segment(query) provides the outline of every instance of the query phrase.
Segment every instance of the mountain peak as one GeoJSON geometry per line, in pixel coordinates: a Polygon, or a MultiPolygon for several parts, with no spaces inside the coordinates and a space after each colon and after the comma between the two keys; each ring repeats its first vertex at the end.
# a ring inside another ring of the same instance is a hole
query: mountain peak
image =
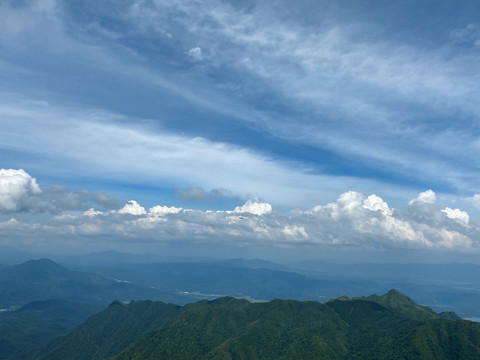
{"type": "Polygon", "coordinates": [[[403,294],[392,288],[391,290],[390,290],[385,294],[381,296],[381,297],[392,300],[395,299],[399,301],[411,303],[413,303],[413,299],[412,301],[410,298],[403,294]]]}
{"type": "Polygon", "coordinates": [[[376,295],[370,295],[365,299],[378,302],[385,306],[388,304],[388,307],[398,307],[398,305],[418,305],[407,296],[401,293],[395,289],[391,289],[386,293],[380,296],[375,294],[376,295]]]}
{"type": "Polygon", "coordinates": [[[366,299],[377,303],[402,315],[411,317],[412,316],[418,319],[425,319],[440,316],[431,311],[433,310],[426,306],[419,305],[412,300],[407,296],[402,294],[394,289],[392,289],[385,294],[381,296],[375,295],[368,296],[366,299]]]}
{"type": "Polygon", "coordinates": [[[33,259],[17,265],[14,265],[14,267],[19,269],[40,270],[47,270],[68,271],[68,269],[62,266],[47,258],[43,258],[39,259],[33,259]]]}

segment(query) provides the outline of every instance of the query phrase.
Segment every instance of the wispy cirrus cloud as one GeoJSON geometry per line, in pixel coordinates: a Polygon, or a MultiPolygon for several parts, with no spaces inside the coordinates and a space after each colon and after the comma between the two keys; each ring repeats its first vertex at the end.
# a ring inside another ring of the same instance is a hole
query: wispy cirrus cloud
{"type": "MultiPolygon", "coordinates": [[[[383,36],[385,23],[338,22],[330,11],[319,15],[316,26],[302,21],[302,16],[285,17],[280,6],[272,6],[262,1],[255,1],[246,6],[221,1],[189,2],[128,1],[114,6],[87,1],[83,5],[84,11],[78,13],[74,5],[60,1],[46,0],[37,4],[28,2],[17,7],[4,3],[1,10],[13,19],[33,19],[18,27],[5,23],[5,48],[11,65],[18,59],[30,58],[13,47],[11,39],[20,44],[30,37],[29,44],[41,58],[54,58],[59,68],[77,68],[79,73],[91,73],[101,92],[90,97],[82,78],[74,78],[76,86],[59,85],[66,76],[61,71],[23,61],[23,67],[40,73],[48,70],[48,78],[56,78],[49,93],[69,94],[98,108],[101,97],[106,96],[100,108],[118,107],[127,101],[142,103],[132,112],[158,114],[169,106],[142,106],[147,102],[136,95],[147,89],[156,100],[170,94],[169,102],[184,101],[192,107],[181,129],[193,136],[209,137],[205,128],[215,129],[226,122],[234,122],[244,131],[254,128],[261,141],[245,143],[225,128],[215,135],[239,146],[271,151],[273,156],[290,160],[291,152],[282,151],[282,146],[269,144],[272,137],[281,139],[289,144],[313,147],[314,151],[328,150],[342,159],[344,168],[333,161],[328,171],[335,173],[348,173],[358,177],[380,178],[388,186],[387,172],[401,181],[414,179],[425,185],[435,179],[437,185],[462,193],[477,192],[476,177],[477,130],[471,121],[480,114],[476,99],[479,83],[478,74],[469,72],[480,56],[472,49],[459,51],[451,36],[464,37],[473,32],[471,23],[450,30],[442,43],[428,48],[383,36]],[[117,98],[115,84],[119,81],[125,84],[125,97],[117,98]],[[200,122],[197,118],[199,108],[209,112],[200,122]],[[358,163],[371,170],[363,173],[356,168],[358,163]],[[49,40],[45,43],[36,37],[46,33],[49,40]],[[111,82],[113,74],[124,74],[115,82],[111,82]],[[215,117],[229,117],[224,121],[211,122],[215,117]],[[201,54],[201,63],[192,63],[193,54],[197,60],[201,54]],[[100,21],[108,14],[111,22],[100,21]]],[[[148,120],[163,123],[166,129],[178,126],[178,114],[186,108],[181,104],[170,115],[148,120]]],[[[324,171],[323,157],[309,156],[310,165],[316,173],[324,171]]],[[[137,122],[143,116],[135,117],[123,121],[137,122]]],[[[307,11],[300,3],[298,11],[307,11]]]]}
{"type": "MultiPolygon", "coordinates": [[[[478,75],[469,71],[478,60],[477,52],[460,51],[446,39],[442,46],[427,49],[385,38],[363,36],[380,25],[338,24],[320,25],[315,31],[298,21],[286,20],[273,8],[260,1],[246,10],[221,1],[193,2],[176,1],[166,4],[162,2],[146,3],[135,3],[130,14],[132,21],[145,18],[151,27],[160,22],[173,28],[180,26],[181,36],[198,44],[209,53],[209,69],[228,68],[252,79],[258,87],[271,92],[269,101],[285,104],[296,111],[296,121],[292,122],[289,117],[275,116],[258,119],[261,126],[276,135],[287,139],[326,148],[348,157],[353,156],[363,162],[377,164],[403,176],[414,173],[424,181],[440,171],[444,176],[442,182],[456,188],[473,190],[476,186],[467,179],[472,175],[470,165],[461,160],[467,154],[471,163],[477,149],[476,128],[471,126],[471,117],[478,117],[480,113],[475,97],[478,90],[478,75]],[[165,20],[175,14],[173,22],[165,20]],[[354,126],[355,132],[348,131],[354,126]]],[[[249,88],[240,86],[239,92],[249,92],[249,88]]]]}
{"type": "MultiPolygon", "coordinates": [[[[103,112],[86,112],[73,109],[57,108],[48,104],[10,98],[9,104],[0,102],[0,112],[4,131],[0,137],[0,146],[15,151],[38,154],[42,157],[54,157],[58,164],[64,164],[71,172],[70,176],[93,176],[107,180],[140,181],[138,174],[148,174],[143,183],[148,184],[164,184],[187,185],[179,194],[191,197],[192,192],[199,193],[198,187],[210,189],[225,189],[225,191],[212,190],[211,195],[217,196],[227,192],[243,198],[263,198],[285,207],[299,206],[331,193],[333,189],[338,193],[351,182],[349,178],[314,174],[300,164],[285,162],[265,156],[249,149],[226,143],[214,142],[204,138],[184,136],[166,131],[149,131],[148,125],[131,126],[130,119],[123,120],[119,115],[103,112]],[[22,132],[15,131],[19,127],[24,127],[22,132]]],[[[370,189],[379,186],[375,182],[365,181],[358,188],[370,189]]]]}

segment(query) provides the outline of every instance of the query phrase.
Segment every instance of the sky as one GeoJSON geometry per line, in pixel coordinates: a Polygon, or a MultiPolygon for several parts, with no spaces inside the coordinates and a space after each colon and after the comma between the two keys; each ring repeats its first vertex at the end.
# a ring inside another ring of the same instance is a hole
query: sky
{"type": "Polygon", "coordinates": [[[477,98],[480,91],[480,4],[476,1],[408,1],[360,0],[318,1],[117,0],[113,1],[5,0],[0,3],[0,245],[31,251],[82,252],[106,250],[228,257],[235,256],[269,258],[276,254],[292,257],[421,260],[432,258],[473,260],[480,252],[480,103],[477,98]]]}

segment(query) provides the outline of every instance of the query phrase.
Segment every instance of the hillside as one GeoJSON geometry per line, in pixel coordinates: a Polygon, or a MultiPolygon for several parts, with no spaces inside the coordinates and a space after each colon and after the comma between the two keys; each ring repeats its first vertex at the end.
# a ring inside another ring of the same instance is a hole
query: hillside
{"type": "Polygon", "coordinates": [[[183,308],[172,304],[165,304],[161,302],[147,301],[132,302],[127,305],[115,300],[107,309],[91,317],[84,323],[65,336],[57,338],[41,351],[32,354],[30,359],[69,359],[74,360],[101,359],[116,354],[137,340],[146,332],[159,328],[168,321],[174,319],[183,308]]]}
{"type": "Polygon", "coordinates": [[[117,360],[136,359],[303,359],[467,359],[480,359],[480,324],[459,320],[444,319],[434,313],[421,319],[415,318],[420,310],[418,305],[393,292],[385,296],[378,302],[361,299],[338,299],[325,303],[278,300],[267,303],[248,304],[244,303],[239,306],[213,307],[214,302],[185,312],[162,328],[145,335],[140,341],[113,358],[117,360]],[[395,306],[389,308],[387,303],[392,297],[396,297],[395,306]],[[402,313],[395,310],[400,302],[403,307],[402,313]],[[383,306],[378,303],[383,301],[388,307],[383,306]],[[406,311],[410,306],[411,312],[406,311]]]}
{"type": "Polygon", "coordinates": [[[398,315],[404,317],[411,317],[418,320],[426,320],[434,318],[455,319],[461,319],[453,312],[449,311],[438,314],[434,313],[431,308],[417,304],[408,297],[400,293],[394,289],[381,296],[375,295],[360,298],[358,298],[375,302],[385,307],[394,311],[398,315]]]}
{"type": "Polygon", "coordinates": [[[92,317],[66,336],[58,338],[35,355],[32,359],[101,359],[107,355],[116,360],[133,359],[351,359],[480,359],[480,324],[454,318],[452,314],[436,314],[428,308],[420,306],[404,295],[393,290],[384,295],[367,298],[341,298],[322,303],[311,301],[276,300],[266,303],[250,303],[244,300],[226,297],[211,301],[202,301],[182,307],[155,302],[134,302],[130,304],[115,302],[106,310],[92,317]]]}
{"type": "Polygon", "coordinates": [[[84,321],[93,314],[104,308],[95,303],[81,303],[64,300],[46,300],[29,303],[15,311],[8,311],[0,313],[0,359],[6,359],[26,352],[40,346],[44,345],[59,335],[63,335],[70,331],[76,326],[84,321]]]}

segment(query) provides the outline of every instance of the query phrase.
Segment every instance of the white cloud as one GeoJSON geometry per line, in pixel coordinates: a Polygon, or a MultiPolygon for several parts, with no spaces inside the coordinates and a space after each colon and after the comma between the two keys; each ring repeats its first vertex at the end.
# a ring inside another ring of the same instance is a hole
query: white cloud
{"type": "Polygon", "coordinates": [[[363,249],[442,249],[450,251],[480,252],[480,229],[475,223],[463,227],[458,221],[466,221],[465,213],[456,211],[443,211],[435,206],[423,207],[419,217],[416,212],[405,213],[401,210],[392,210],[382,198],[373,194],[367,197],[357,192],[351,191],[340,195],[335,202],[317,206],[307,211],[293,211],[288,213],[272,212],[270,204],[251,201],[233,211],[214,211],[184,210],[180,208],[156,205],[147,211],[134,200],[129,201],[119,212],[105,212],[101,215],[92,208],[78,215],[71,212],[51,217],[47,225],[12,221],[0,223],[0,236],[6,239],[10,237],[27,238],[35,235],[47,239],[59,238],[80,241],[95,240],[100,236],[131,244],[140,243],[166,243],[182,241],[182,243],[236,245],[244,247],[255,246],[289,247],[303,243],[319,246],[345,246],[363,249]],[[449,214],[455,216],[455,221],[450,221],[449,214]],[[238,216],[246,213],[258,216],[238,216]],[[117,216],[121,213],[136,216],[117,216]]]}
{"type": "Polygon", "coordinates": [[[316,215],[328,231],[332,232],[331,237],[335,238],[339,242],[349,243],[354,239],[360,239],[364,243],[368,237],[370,243],[384,246],[396,246],[393,244],[402,244],[415,247],[428,247],[432,246],[431,242],[427,238],[420,229],[416,229],[416,224],[394,216],[394,212],[383,199],[378,196],[373,194],[365,199],[363,194],[354,191],[350,191],[340,195],[336,202],[328,204],[324,206],[317,206],[312,209],[311,213],[316,215]],[[326,220],[323,216],[327,216],[326,220]]]}
{"type": "Polygon", "coordinates": [[[431,190],[427,190],[427,191],[419,193],[417,197],[409,202],[409,205],[413,205],[417,203],[422,204],[422,203],[427,204],[435,204],[436,200],[436,196],[435,192],[431,190]]]}
{"type": "Polygon", "coordinates": [[[93,216],[102,215],[105,213],[101,211],[97,211],[93,208],[91,208],[83,212],[83,215],[91,217],[93,216]]]}
{"type": "Polygon", "coordinates": [[[438,234],[441,238],[440,245],[446,248],[451,249],[455,248],[466,249],[470,248],[472,244],[472,240],[466,236],[456,231],[450,231],[445,229],[441,229],[438,234]]]}
{"type": "Polygon", "coordinates": [[[139,216],[140,215],[145,215],[146,213],[145,208],[141,206],[134,200],[131,200],[126,203],[122,209],[118,210],[118,213],[123,214],[127,214],[139,216]]]}
{"type": "Polygon", "coordinates": [[[73,191],[67,188],[60,186],[52,186],[41,189],[36,180],[36,179],[22,169],[0,169],[0,213],[17,212],[44,213],[59,214],[66,210],[83,210],[94,204],[109,209],[118,207],[119,201],[112,195],[83,190],[79,191],[73,191]]]}
{"type": "Polygon", "coordinates": [[[184,209],[175,207],[174,206],[170,207],[157,205],[149,209],[148,215],[153,216],[163,216],[167,214],[176,214],[182,211],[184,209]]]}
{"type": "MultiPolygon", "coordinates": [[[[472,69],[478,61],[478,52],[460,51],[450,43],[424,48],[388,38],[361,36],[371,33],[371,24],[359,23],[338,23],[330,18],[321,26],[310,27],[292,17],[288,22],[277,9],[260,2],[249,12],[228,3],[213,0],[206,2],[175,1],[135,4],[135,15],[130,19],[133,25],[155,28],[161,23],[172,22],[184,30],[183,34],[199,47],[209,48],[213,66],[247,72],[260,84],[280,94],[292,106],[335,119],[333,128],[328,126],[329,122],[292,122],[279,116],[257,118],[258,114],[251,111],[249,115],[277,136],[320,146],[345,155],[361,156],[377,162],[394,172],[416,176],[426,182],[441,171],[442,180],[459,187],[467,183],[475,188],[468,168],[445,160],[446,154],[463,159],[466,153],[475,162],[477,136],[466,126],[452,130],[452,126],[438,123],[434,131],[430,127],[428,139],[424,136],[429,123],[423,124],[406,103],[414,103],[417,111],[433,114],[480,114],[480,107],[474,95],[479,91],[479,75],[465,69],[472,69]],[[354,136],[348,131],[353,125],[357,130],[354,136]]],[[[452,37],[477,42],[478,24],[472,24],[453,32],[452,37]]]]}
{"type": "MultiPolygon", "coordinates": [[[[106,112],[89,112],[60,108],[48,104],[38,105],[29,100],[0,95],[0,115],[4,132],[0,132],[0,145],[56,159],[59,169],[68,168],[72,177],[90,175],[107,181],[112,179],[112,173],[119,174],[127,181],[138,181],[138,174],[149,174],[145,180],[153,184],[165,182],[187,186],[181,195],[191,195],[188,185],[193,184],[204,189],[223,189],[222,194],[232,194],[241,198],[254,198],[259,197],[283,206],[314,206],[315,199],[328,198],[349,186],[351,178],[329,175],[315,174],[297,163],[286,163],[266,156],[253,150],[232,144],[212,141],[204,138],[179,135],[166,131],[153,131],[146,125],[131,126],[132,119],[106,112]],[[259,173],[263,176],[251,176],[259,173]]],[[[379,183],[367,179],[357,181],[357,187],[366,192],[371,188],[378,188],[379,183]]],[[[214,198],[220,194],[213,190],[206,194],[214,198]]],[[[49,176],[54,176],[55,169],[49,169],[49,176]]]]}
{"type": "Polygon", "coordinates": [[[269,213],[272,211],[272,207],[270,204],[266,203],[261,203],[248,200],[245,204],[240,207],[236,207],[234,211],[234,212],[239,213],[248,213],[256,215],[264,215],[269,213]]]}
{"type": "Polygon", "coordinates": [[[203,59],[203,55],[202,50],[200,47],[193,47],[195,48],[191,48],[188,52],[188,56],[192,58],[192,59],[196,61],[200,61],[203,59]]]}
{"type": "Polygon", "coordinates": [[[363,206],[365,208],[372,211],[380,211],[383,215],[387,216],[391,216],[393,213],[393,211],[383,199],[378,196],[374,194],[372,194],[364,201],[363,206]]]}
{"type": "MultiPolygon", "coordinates": [[[[443,49],[420,49],[400,43],[371,40],[357,41],[349,27],[338,24],[312,32],[298,23],[283,23],[274,11],[267,6],[259,6],[252,12],[243,12],[221,1],[198,2],[168,2],[132,2],[132,13],[121,14],[141,30],[149,29],[163,30],[173,23],[190,32],[191,56],[202,55],[204,51],[214,52],[215,64],[222,68],[245,69],[291,102],[324,114],[333,103],[343,115],[335,116],[344,127],[356,126],[359,130],[353,138],[348,138],[348,133],[340,128],[312,131],[316,125],[295,123],[296,131],[291,131],[291,125],[276,117],[268,118],[251,109],[243,116],[234,114],[240,119],[265,123],[264,127],[283,137],[298,136],[303,141],[310,142],[343,154],[353,153],[383,162],[400,171],[416,169],[420,178],[426,179],[440,171],[445,179],[459,184],[468,177],[441,160],[443,156],[434,156],[426,161],[416,158],[426,156],[418,148],[426,148],[439,155],[446,151],[445,141],[449,139],[448,151],[454,153],[461,149],[468,154],[477,154],[468,134],[451,134],[446,130],[425,140],[422,126],[411,126],[399,110],[385,108],[379,100],[363,89],[374,88],[377,93],[388,94],[402,103],[410,101],[442,108],[460,108],[467,113],[478,112],[478,103],[470,98],[478,92],[478,79],[463,72],[471,58],[464,54],[447,56],[443,49]],[[414,144],[411,152],[401,140],[407,138],[414,144]],[[378,138],[365,127],[372,125],[373,120],[378,138]],[[212,38],[219,45],[211,49],[212,38]],[[246,58],[251,59],[247,68],[244,62],[246,58]],[[416,166],[420,161],[428,166],[416,166]],[[171,13],[182,14],[173,18],[171,13]]],[[[74,54],[96,54],[95,56],[83,55],[82,61],[94,60],[98,70],[113,64],[115,69],[127,66],[106,51],[99,55],[98,49],[84,47],[70,39],[61,46],[78,52],[74,54]],[[102,57],[108,61],[98,61],[102,57]]],[[[182,94],[197,103],[216,103],[217,98],[183,83],[173,87],[178,94],[182,94]]],[[[32,5],[39,19],[48,14],[47,20],[58,15],[53,1],[41,1],[38,8],[32,5]]],[[[8,27],[15,27],[17,23],[28,22],[30,16],[21,16],[17,7],[5,5],[12,13],[8,27]]],[[[143,73],[142,81],[159,84],[162,75],[142,68],[139,72],[121,71],[125,73],[143,73]]],[[[225,101],[215,109],[233,109],[231,102],[225,101]]],[[[43,33],[35,20],[31,33],[43,33]]],[[[274,198],[251,192],[255,196],[260,196],[270,201],[274,198]]],[[[8,32],[6,38],[17,30],[13,29],[8,32]]],[[[322,122],[323,128],[329,122],[322,122]]]]}
{"type": "Polygon", "coordinates": [[[26,201],[29,196],[41,193],[41,189],[37,183],[35,178],[32,177],[22,169],[17,170],[13,169],[0,169],[0,212],[12,212],[22,210],[22,207],[26,206],[26,201]]]}
{"type": "Polygon", "coordinates": [[[308,239],[308,234],[303,226],[291,225],[287,225],[283,227],[282,232],[286,235],[294,237],[302,237],[306,239],[308,239]]]}
{"type": "Polygon", "coordinates": [[[468,213],[459,209],[452,209],[448,207],[447,207],[443,210],[441,210],[448,218],[453,219],[465,225],[468,225],[470,220],[469,217],[468,213]]]}
{"type": "Polygon", "coordinates": [[[339,196],[336,202],[327,204],[328,205],[322,206],[320,205],[313,208],[312,211],[324,211],[328,212],[330,216],[334,219],[338,219],[346,214],[350,214],[354,213],[363,202],[363,197],[360,193],[353,191],[349,191],[344,193],[339,196]]]}

